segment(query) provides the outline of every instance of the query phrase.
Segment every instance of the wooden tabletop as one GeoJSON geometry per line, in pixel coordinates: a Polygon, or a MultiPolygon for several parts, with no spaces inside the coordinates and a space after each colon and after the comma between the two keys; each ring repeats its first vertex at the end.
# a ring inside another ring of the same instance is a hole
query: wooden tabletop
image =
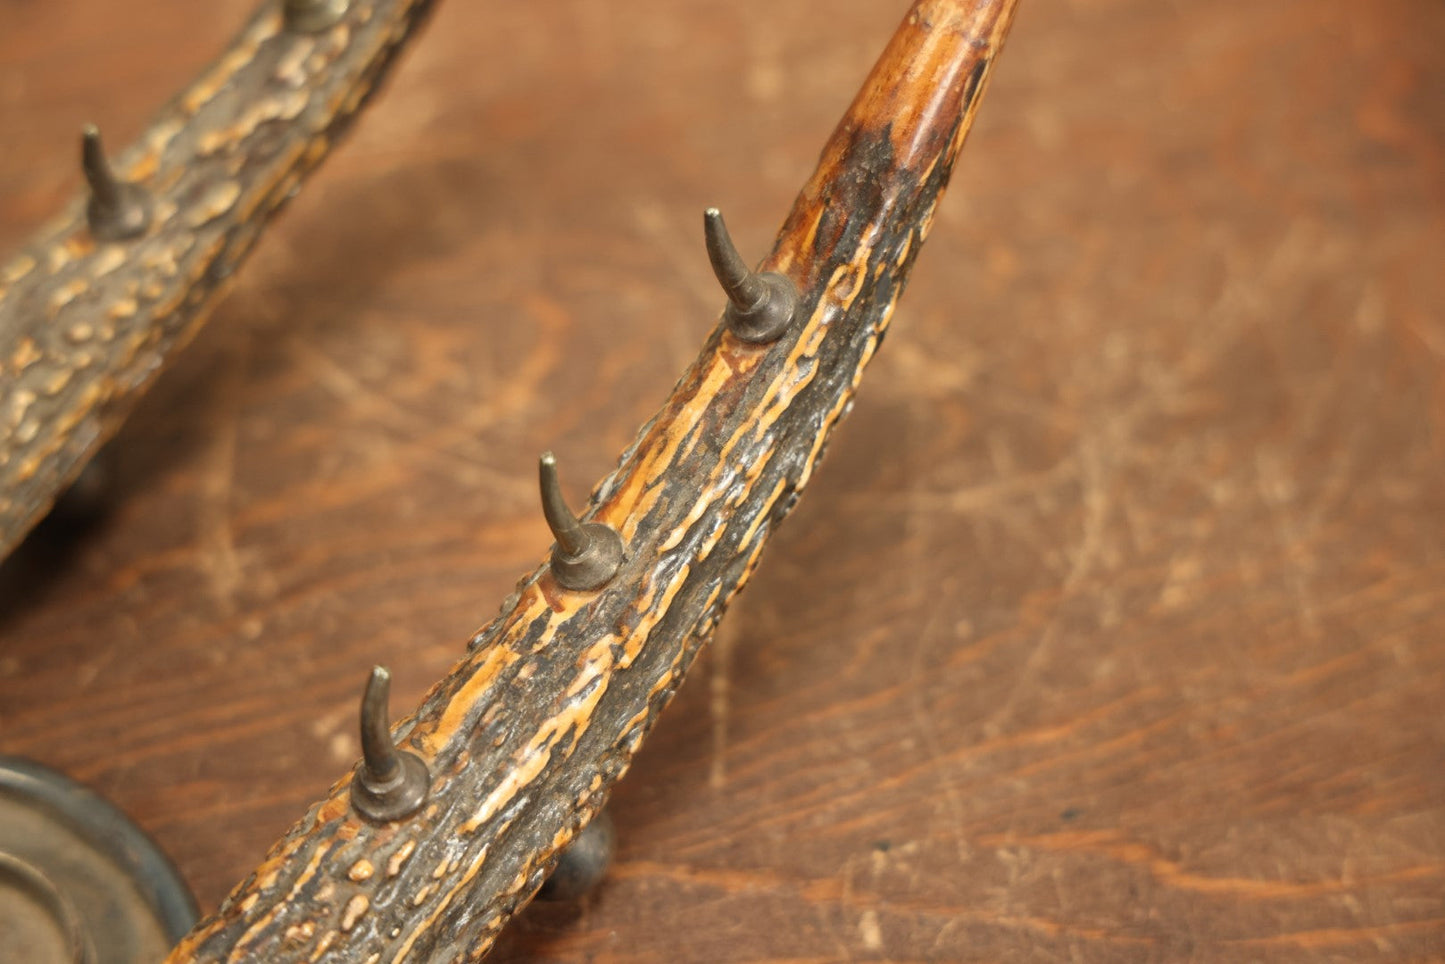
{"type": "MultiPolygon", "coordinates": [[[[494,955],[498,961],[1424,961],[1445,958],[1445,50],[1445,7],[1431,0],[1289,0],[1203,4],[1026,0],[894,327],[808,494],[612,800],[621,848],[607,883],[580,906],[533,908],[494,955]]],[[[701,244],[701,209],[720,205],[747,257],[760,257],[828,134],[907,4],[786,0],[479,3],[446,2],[353,135],[276,224],[205,329],[152,390],[112,447],[107,513],[87,528],[45,526],[0,572],[0,752],[28,755],[95,786],[155,835],[209,909],[357,756],[356,703],[371,664],[391,666],[398,714],[413,705],[549,544],[534,490],[536,454],[555,449],[574,500],[603,475],[700,346],[721,305],[701,244]]],[[[92,119],[119,145],[220,50],[251,0],[0,1],[0,248],[12,249],[78,190],[76,132],[92,119]]]]}

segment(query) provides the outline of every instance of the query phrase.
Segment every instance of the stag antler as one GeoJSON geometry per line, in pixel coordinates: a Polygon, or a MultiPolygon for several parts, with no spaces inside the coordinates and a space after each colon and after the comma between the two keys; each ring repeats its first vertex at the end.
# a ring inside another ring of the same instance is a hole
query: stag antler
{"type": "Polygon", "coordinates": [[[0,557],[16,546],[118,425],[170,355],[194,334],[270,218],[297,190],[367,99],[432,5],[432,0],[266,0],[226,53],[166,108],[133,147],[107,159],[98,129],[85,129],[81,161],[90,191],[0,268],[0,557]]]}
{"type": "MultiPolygon", "coordinates": [[[[483,957],[504,924],[536,891],[556,858],[603,803],[729,602],[751,573],[770,533],[793,507],[879,342],[930,224],[1011,19],[1015,0],[917,0],[835,133],[758,274],[737,257],[716,212],[707,214],[709,251],[731,301],[723,319],[657,415],[642,430],[578,521],[561,501],[550,456],[543,460],[544,499],[559,545],[470,642],[469,652],[393,733],[425,765],[426,799],[413,813],[388,821],[357,801],[354,777],[345,777],[275,846],[257,870],[173,951],[168,962],[445,961],[483,957]]],[[[358,770],[370,782],[391,757],[384,747],[358,770]]]]}

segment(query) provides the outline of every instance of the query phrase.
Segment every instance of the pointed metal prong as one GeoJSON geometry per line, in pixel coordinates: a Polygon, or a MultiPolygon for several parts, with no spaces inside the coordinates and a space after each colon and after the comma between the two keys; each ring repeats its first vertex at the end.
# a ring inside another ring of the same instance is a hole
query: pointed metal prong
{"type": "Polygon", "coordinates": [[[362,701],[360,727],[364,774],[376,786],[393,782],[401,768],[400,755],[391,739],[389,715],[389,697],[390,675],[386,667],[376,666],[369,677],[362,701]]]}
{"type": "Polygon", "coordinates": [[[741,256],[730,236],[721,212],[716,208],[710,208],[705,211],[704,225],[706,249],[715,275],[733,307],[744,312],[754,310],[767,294],[766,287],[758,275],[749,268],[741,256]]]}
{"type": "Polygon", "coordinates": [[[334,25],[347,12],[348,0],[283,0],[283,11],[287,28],[293,31],[304,33],[315,33],[334,25]]]}
{"type": "Polygon", "coordinates": [[[414,753],[397,749],[390,734],[389,709],[390,673],[385,667],[375,666],[369,677],[361,705],[360,730],[363,758],[354,775],[351,791],[352,806],[366,819],[376,822],[396,821],[413,813],[424,803],[429,793],[430,777],[425,763],[414,753]]]}
{"type": "Polygon", "coordinates": [[[146,192],[137,185],[121,181],[117,178],[105,154],[99,129],[94,125],[87,125],[83,130],[81,156],[82,169],[90,191],[86,212],[91,233],[99,241],[120,241],[143,234],[150,223],[150,204],[146,192]]]}
{"type": "Polygon", "coordinates": [[[589,541],[587,534],[579,520],[566,504],[561,488],[554,454],[548,451],[541,456],[539,464],[539,479],[544,516],[558,546],[568,556],[579,556],[587,550],[589,541]]]}
{"type": "Polygon", "coordinates": [[[551,569],[556,582],[565,589],[581,592],[599,589],[613,578],[623,561],[624,551],[621,538],[615,530],[601,523],[581,523],[565,502],[558,477],[555,458],[550,451],[541,456],[539,464],[539,478],[544,516],[556,542],[551,557],[551,569]]]}
{"type": "Polygon", "coordinates": [[[739,338],[754,343],[770,342],[780,337],[793,321],[798,299],[796,286],[786,277],[774,272],[756,273],[749,268],[734,245],[720,211],[710,207],[704,214],[705,243],[713,272],[730,301],[723,317],[730,330],[739,338]]]}
{"type": "Polygon", "coordinates": [[[120,203],[120,185],[106,157],[99,128],[92,123],[83,128],[81,157],[82,169],[91,192],[94,206],[111,210],[120,203]]]}
{"type": "Polygon", "coordinates": [[[538,900],[557,902],[577,900],[596,887],[604,877],[612,861],[616,847],[616,831],[608,810],[604,809],[593,818],[561,853],[551,874],[543,884],[537,895],[538,900]]]}

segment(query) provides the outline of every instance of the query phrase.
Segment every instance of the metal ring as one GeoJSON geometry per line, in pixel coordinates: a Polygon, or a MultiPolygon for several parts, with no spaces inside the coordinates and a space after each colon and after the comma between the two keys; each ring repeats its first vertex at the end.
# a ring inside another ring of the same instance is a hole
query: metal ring
{"type": "Polygon", "coordinates": [[[8,886],[23,894],[40,907],[52,923],[64,936],[66,944],[66,959],[69,964],[94,964],[95,958],[78,911],[59,888],[35,866],[13,855],[0,852],[0,888],[8,886]]]}

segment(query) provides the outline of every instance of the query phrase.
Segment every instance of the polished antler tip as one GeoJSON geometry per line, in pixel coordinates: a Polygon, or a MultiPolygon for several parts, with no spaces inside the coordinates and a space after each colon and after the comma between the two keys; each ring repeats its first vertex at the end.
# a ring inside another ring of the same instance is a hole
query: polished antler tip
{"type": "Polygon", "coordinates": [[[81,166],[90,194],[86,210],[87,221],[93,236],[100,241],[120,241],[141,235],[147,230],[150,220],[149,196],[137,185],[120,181],[114,173],[104,151],[100,130],[95,124],[87,124],[82,129],[81,166]]]}
{"type": "Polygon", "coordinates": [[[757,273],[751,270],[742,258],[730,236],[721,212],[716,208],[707,208],[704,214],[705,244],[714,274],[729,300],[723,319],[731,332],[741,339],[755,344],[775,341],[792,324],[798,299],[796,288],[788,278],[775,272],[757,273]]]}
{"type": "Polygon", "coordinates": [[[366,819],[378,822],[399,820],[418,810],[429,794],[430,778],[426,765],[416,754],[396,749],[390,734],[389,709],[389,691],[391,676],[388,669],[382,666],[374,666],[368,679],[361,704],[360,729],[363,758],[353,778],[351,796],[353,807],[366,819]]]}
{"type": "Polygon", "coordinates": [[[553,453],[548,451],[539,459],[539,479],[544,516],[555,541],[550,563],[554,579],[562,588],[579,592],[599,589],[613,578],[622,563],[624,553],[621,538],[615,530],[601,523],[582,523],[567,504],[563,495],[553,453]]]}

